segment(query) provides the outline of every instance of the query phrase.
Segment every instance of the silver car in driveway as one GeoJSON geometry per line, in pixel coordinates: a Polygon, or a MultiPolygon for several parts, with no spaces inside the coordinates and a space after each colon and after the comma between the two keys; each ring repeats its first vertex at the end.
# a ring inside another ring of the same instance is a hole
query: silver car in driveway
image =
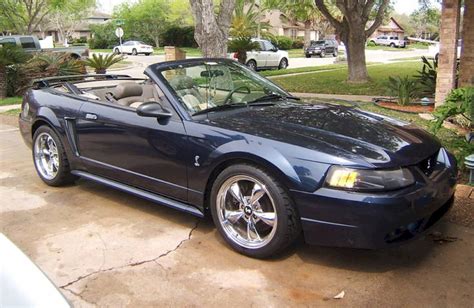
{"type": "MultiPolygon", "coordinates": [[[[280,50],[269,41],[262,39],[252,39],[252,41],[258,43],[260,49],[247,52],[247,56],[246,65],[251,69],[255,71],[263,69],[286,69],[289,64],[288,58],[289,60],[288,51],[280,50]]],[[[230,55],[233,59],[237,59],[236,53],[230,55]]]]}

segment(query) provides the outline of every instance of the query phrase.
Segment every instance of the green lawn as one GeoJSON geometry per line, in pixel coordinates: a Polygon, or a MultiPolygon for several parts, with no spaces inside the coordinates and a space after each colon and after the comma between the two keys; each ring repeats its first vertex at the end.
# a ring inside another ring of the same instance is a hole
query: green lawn
{"type": "Polygon", "coordinates": [[[347,67],[347,64],[332,64],[328,65],[304,67],[290,69],[280,70],[271,70],[259,71],[260,75],[268,77],[269,76],[277,76],[290,74],[299,73],[311,72],[324,70],[333,69],[341,69],[347,67]]]}
{"type": "Polygon", "coordinates": [[[8,110],[0,114],[14,116],[18,116],[21,111],[21,109],[19,108],[15,109],[8,110]]]}
{"type": "Polygon", "coordinates": [[[346,82],[348,72],[347,68],[326,72],[316,72],[302,75],[273,78],[272,80],[280,85],[287,90],[293,92],[336,94],[365,95],[379,95],[383,96],[390,95],[388,88],[388,76],[403,76],[405,75],[412,76],[422,67],[421,62],[400,62],[391,64],[383,64],[368,66],[368,71],[372,81],[362,84],[350,84],[346,82]]]}
{"type": "Polygon", "coordinates": [[[21,104],[22,100],[22,97],[7,97],[9,98],[1,99],[0,100],[0,106],[10,105],[21,104]]]}

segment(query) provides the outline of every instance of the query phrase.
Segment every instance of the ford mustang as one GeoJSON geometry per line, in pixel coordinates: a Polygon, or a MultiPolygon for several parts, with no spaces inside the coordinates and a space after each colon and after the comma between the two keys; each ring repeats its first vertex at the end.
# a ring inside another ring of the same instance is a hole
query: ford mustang
{"type": "Polygon", "coordinates": [[[47,185],[58,186],[72,182],[79,177],[94,181],[200,217],[211,215],[219,233],[232,248],[243,254],[258,258],[269,257],[285,249],[302,234],[307,244],[374,249],[391,246],[416,237],[440,219],[452,205],[457,173],[455,160],[433,136],[414,125],[352,107],[322,103],[305,104],[280,87],[235,61],[222,59],[193,59],[153,64],[146,68],[144,80],[123,75],[93,75],[58,77],[40,80],[25,95],[19,120],[21,134],[31,149],[37,174],[47,185]]]}

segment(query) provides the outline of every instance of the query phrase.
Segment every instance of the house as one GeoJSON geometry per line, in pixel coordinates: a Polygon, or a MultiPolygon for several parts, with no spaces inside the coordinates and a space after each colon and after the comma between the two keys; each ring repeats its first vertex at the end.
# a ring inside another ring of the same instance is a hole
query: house
{"type": "MultiPolygon", "coordinates": [[[[299,37],[304,37],[305,33],[305,26],[303,22],[295,21],[292,20],[279,10],[274,9],[266,11],[262,20],[262,23],[267,23],[269,26],[268,30],[271,34],[276,35],[286,36],[294,40],[299,37]]],[[[312,41],[318,39],[317,31],[311,25],[310,36],[312,41]]]]}
{"type": "MultiPolygon", "coordinates": [[[[381,36],[398,37],[398,39],[404,39],[405,35],[405,31],[401,25],[392,17],[391,17],[388,22],[387,24],[384,24],[377,28],[375,32],[370,36],[369,41],[370,39],[371,38],[375,38],[381,36]]],[[[371,23],[368,23],[368,27],[370,27],[371,23]]]]}
{"type": "MultiPolygon", "coordinates": [[[[74,39],[80,39],[87,40],[91,38],[91,33],[90,26],[96,24],[102,24],[108,22],[112,17],[108,14],[96,11],[90,15],[90,16],[79,21],[74,25],[73,29],[68,36],[74,39]]],[[[62,36],[56,25],[51,22],[47,22],[44,26],[34,33],[39,37],[44,38],[50,36],[52,37],[55,43],[63,43],[64,38],[62,36]]]]}

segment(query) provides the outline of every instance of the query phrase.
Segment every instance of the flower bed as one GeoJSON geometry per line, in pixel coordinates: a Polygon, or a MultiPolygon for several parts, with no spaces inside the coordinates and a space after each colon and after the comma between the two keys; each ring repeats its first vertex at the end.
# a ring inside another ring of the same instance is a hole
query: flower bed
{"type": "Polygon", "coordinates": [[[409,113],[430,113],[434,111],[434,106],[432,105],[424,106],[420,104],[413,104],[401,106],[394,102],[386,101],[379,101],[375,102],[375,104],[380,107],[397,111],[409,113]]]}

